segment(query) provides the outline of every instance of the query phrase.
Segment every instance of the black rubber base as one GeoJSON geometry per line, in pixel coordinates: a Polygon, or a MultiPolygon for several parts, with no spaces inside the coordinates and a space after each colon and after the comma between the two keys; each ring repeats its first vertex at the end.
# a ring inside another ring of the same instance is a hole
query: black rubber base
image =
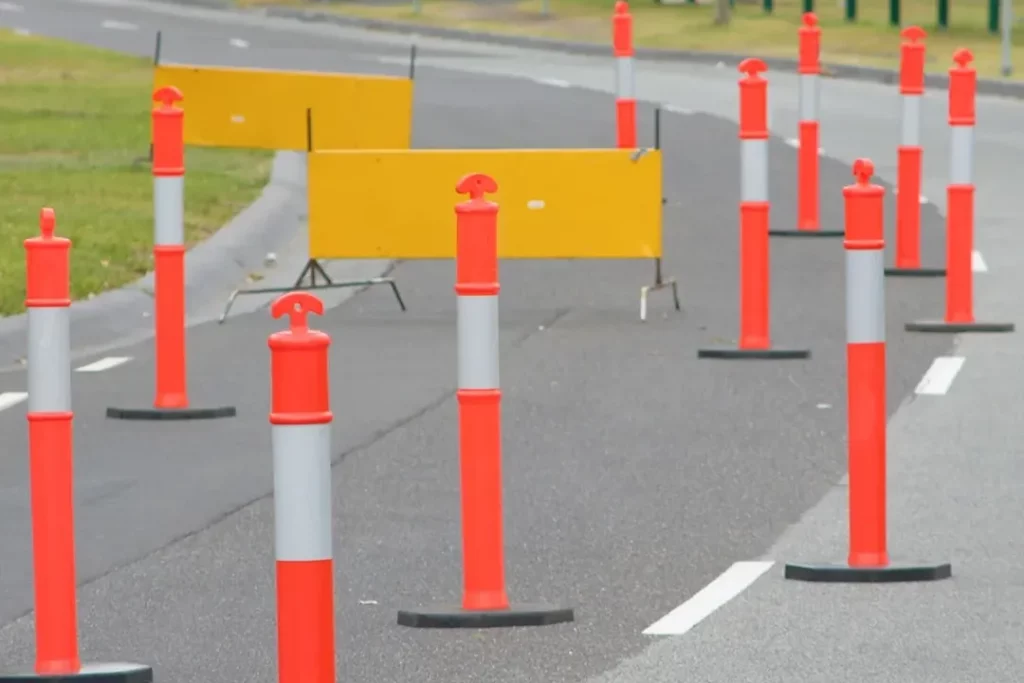
{"type": "Polygon", "coordinates": [[[946,277],[946,268],[909,268],[887,267],[884,271],[885,276],[896,277],[911,277],[915,278],[934,277],[946,277]]]}
{"type": "Polygon", "coordinates": [[[397,623],[402,626],[417,628],[485,628],[543,626],[575,621],[573,608],[528,604],[511,606],[504,610],[465,610],[457,606],[442,606],[430,607],[418,610],[399,610],[397,623]]]}
{"type": "Polygon", "coordinates": [[[95,663],[91,664],[83,664],[78,674],[50,674],[42,675],[30,670],[19,672],[0,671],[0,683],[24,683],[30,681],[37,681],[45,683],[153,683],[153,671],[151,667],[137,664],[123,663],[95,663]]]}
{"type": "Polygon", "coordinates": [[[161,409],[149,408],[127,409],[107,407],[106,417],[111,419],[149,421],[171,421],[204,420],[236,417],[236,409],[233,405],[212,408],[161,409]]]}
{"type": "Polygon", "coordinates": [[[932,564],[928,563],[908,564],[892,564],[882,567],[852,567],[848,565],[826,564],[785,564],[785,578],[798,581],[826,583],[878,583],[923,582],[947,579],[953,576],[950,563],[932,564]]]}
{"type": "Polygon", "coordinates": [[[810,358],[811,352],[807,349],[785,349],[781,348],[757,349],[725,348],[706,348],[698,350],[698,358],[732,360],[797,360],[810,358]]]}
{"type": "Polygon", "coordinates": [[[968,333],[972,332],[983,333],[1001,333],[1012,332],[1016,329],[1014,323],[992,322],[954,323],[949,323],[942,321],[919,321],[905,324],[905,331],[927,333],[968,333]]]}
{"type": "Polygon", "coordinates": [[[845,231],[841,230],[825,230],[821,229],[813,230],[785,229],[770,229],[768,235],[772,237],[823,238],[840,238],[845,236],[845,231]]]}

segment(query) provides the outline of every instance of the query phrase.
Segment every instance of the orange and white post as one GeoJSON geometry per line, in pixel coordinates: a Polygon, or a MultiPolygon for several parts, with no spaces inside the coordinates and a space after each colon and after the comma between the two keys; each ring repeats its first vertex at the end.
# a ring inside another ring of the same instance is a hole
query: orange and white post
{"type": "Polygon", "coordinates": [[[456,205],[456,257],[458,409],[463,551],[463,593],[461,605],[398,612],[399,625],[428,628],[468,628],[538,626],[573,621],[573,609],[538,605],[520,607],[510,604],[506,589],[503,543],[501,448],[501,392],[499,379],[498,250],[498,205],[484,196],[499,191],[495,179],[483,174],[469,174],[458,182],[456,192],[469,195],[469,200],[456,205]]]}
{"type": "Polygon", "coordinates": [[[617,147],[621,149],[634,149],[637,145],[637,102],[635,96],[635,74],[632,21],[628,3],[624,0],[617,0],[614,6],[613,23],[613,49],[616,66],[616,109],[617,147]]]}
{"type": "Polygon", "coordinates": [[[822,237],[843,237],[843,230],[821,228],[819,212],[820,191],[819,186],[820,123],[819,118],[821,64],[820,59],[821,29],[814,13],[808,12],[802,15],[803,24],[798,31],[799,42],[798,81],[798,103],[800,119],[798,125],[797,225],[795,230],[787,229],[771,230],[771,236],[822,237]]]}
{"type": "Polygon", "coordinates": [[[289,329],[272,334],[267,342],[271,352],[271,409],[270,416],[273,458],[278,654],[278,683],[335,683],[335,637],[332,538],[331,465],[331,425],[334,418],[330,409],[328,353],[331,341],[327,334],[308,328],[308,313],[324,314],[323,302],[308,292],[292,292],[279,297],[270,307],[273,318],[289,316],[289,329]]]}
{"type": "Polygon", "coordinates": [[[901,46],[900,89],[902,108],[901,141],[897,151],[897,175],[896,254],[894,267],[886,269],[885,274],[891,276],[930,277],[941,277],[946,275],[945,268],[921,268],[920,233],[923,150],[921,144],[921,101],[924,94],[924,83],[926,46],[923,42],[927,35],[923,28],[916,26],[909,26],[900,33],[904,40],[901,46]]]}
{"type": "Polygon", "coordinates": [[[113,683],[150,683],[153,671],[147,666],[131,664],[81,664],[78,645],[73,484],[73,422],[70,356],[70,240],[55,235],[55,211],[45,207],[40,214],[40,235],[25,240],[26,262],[26,305],[28,322],[27,367],[28,408],[27,412],[35,606],[36,660],[33,671],[0,671],[0,683],[53,680],[68,681],[101,681],[113,683]]]}
{"type": "Polygon", "coordinates": [[[913,322],[906,325],[907,331],[956,333],[969,332],[1011,333],[1015,326],[1011,322],[976,321],[973,308],[973,262],[974,204],[973,161],[976,118],[976,91],[977,73],[972,65],[973,55],[968,49],[958,49],[953,57],[955,64],[949,71],[950,178],[947,188],[946,234],[946,307],[944,320],[913,322]]]}
{"type": "Polygon", "coordinates": [[[879,583],[938,580],[951,576],[950,564],[900,564],[891,562],[887,548],[886,489],[886,325],[884,283],[884,188],[870,182],[875,169],[869,159],[858,159],[853,166],[856,183],[844,188],[845,217],[847,361],[849,553],[845,564],[786,564],[785,575],[788,579],[818,582],[879,583]]]}
{"type": "Polygon", "coordinates": [[[760,75],[768,70],[766,64],[760,59],[747,59],[739,64],[739,71],[747,75],[740,79],[739,133],[741,158],[740,181],[740,308],[739,337],[737,347],[704,348],[698,350],[698,358],[729,359],[806,359],[811,355],[808,349],[773,348],[770,339],[770,273],[769,240],[770,211],[768,173],[768,144],[767,105],[768,81],[760,75]]]}
{"type": "Polygon", "coordinates": [[[152,163],[154,214],[154,248],[155,395],[152,409],[107,408],[109,418],[140,420],[177,420],[210,419],[236,416],[235,407],[198,408],[190,407],[187,388],[186,341],[185,240],[184,227],[184,111],[176,105],[183,100],[182,93],[175,87],[163,87],[154,92],[153,99],[159,104],[152,111],[153,158],[152,163]]]}

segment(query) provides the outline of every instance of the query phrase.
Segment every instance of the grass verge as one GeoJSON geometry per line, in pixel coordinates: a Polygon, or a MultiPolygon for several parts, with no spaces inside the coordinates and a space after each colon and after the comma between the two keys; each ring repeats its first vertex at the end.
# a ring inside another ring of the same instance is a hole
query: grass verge
{"type": "MultiPolygon", "coordinates": [[[[282,0],[235,0],[236,4],[249,7],[275,5],[312,8],[347,15],[410,22],[506,34],[514,34],[610,44],[612,0],[545,0],[550,14],[542,14],[544,0],[422,0],[419,13],[413,12],[413,0],[340,1],[282,0]]],[[[760,0],[737,0],[729,26],[714,26],[714,0],[702,0],[702,4],[675,0],[676,4],[657,5],[653,0],[632,2],[635,45],[644,47],[731,52],[761,56],[796,57],[798,28],[803,5],[802,0],[775,0],[773,13],[765,14],[760,0]]],[[[986,31],[989,0],[956,0],[950,3],[948,31],[937,29],[937,0],[901,0],[901,21],[904,26],[916,24],[928,30],[928,71],[937,72],[948,70],[954,50],[966,46],[974,52],[980,76],[1000,77],[1000,37],[986,31]]],[[[855,24],[844,21],[844,2],[818,0],[814,6],[823,30],[822,57],[826,62],[896,68],[899,56],[899,29],[888,26],[888,0],[861,0],[855,24]]],[[[1024,74],[1024,38],[1019,37],[1013,53],[1013,62],[1024,74]]],[[[1014,0],[1016,17],[1024,17],[1024,0],[1014,0]]]]}
{"type": "MultiPolygon", "coordinates": [[[[24,311],[24,239],[37,234],[40,207],[51,206],[56,210],[58,234],[72,239],[71,266],[72,297],[79,299],[130,283],[152,268],[152,179],[148,162],[152,77],[150,61],[60,41],[0,31],[0,208],[0,316],[24,311]]],[[[268,152],[193,148],[186,151],[186,240],[191,245],[211,234],[257,197],[268,178],[272,155],[268,152]]]]}

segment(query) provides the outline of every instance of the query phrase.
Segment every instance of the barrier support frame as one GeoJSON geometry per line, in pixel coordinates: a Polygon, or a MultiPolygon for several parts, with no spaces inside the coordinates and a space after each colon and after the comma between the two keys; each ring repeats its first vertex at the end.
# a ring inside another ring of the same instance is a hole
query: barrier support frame
{"type": "MultiPolygon", "coordinates": [[[[653,284],[642,287],[640,293],[640,322],[645,322],[647,318],[647,309],[648,295],[652,292],[659,291],[670,287],[675,311],[681,311],[677,280],[674,276],[664,277],[662,270],[662,258],[658,256],[655,260],[655,271],[653,284]]],[[[661,150],[661,108],[657,107],[654,112],[654,150],[661,150]]],[[[662,197],[662,206],[667,205],[667,199],[662,197]]]]}
{"type": "MultiPolygon", "coordinates": [[[[402,312],[406,312],[407,308],[394,278],[384,276],[354,280],[334,281],[326,272],[319,260],[310,257],[292,286],[245,288],[237,288],[229,295],[218,321],[219,325],[224,323],[236,299],[240,296],[262,294],[280,294],[300,290],[314,291],[335,289],[364,288],[373,286],[386,285],[390,287],[402,312]],[[316,282],[318,274],[324,279],[323,285],[316,282]],[[308,275],[309,284],[303,284],[308,275]]],[[[313,153],[312,110],[307,108],[307,154],[313,153]]],[[[416,46],[412,45],[410,53],[410,81],[415,73],[416,46]]]]}

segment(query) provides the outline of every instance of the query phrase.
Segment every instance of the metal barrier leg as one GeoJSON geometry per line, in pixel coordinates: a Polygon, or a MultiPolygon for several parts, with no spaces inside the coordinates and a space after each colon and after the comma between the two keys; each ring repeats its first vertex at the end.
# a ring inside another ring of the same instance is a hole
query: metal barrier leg
{"type": "Polygon", "coordinates": [[[681,306],[678,294],[678,288],[676,279],[674,277],[664,278],[662,274],[661,259],[657,258],[655,261],[655,279],[653,284],[642,287],[640,297],[640,317],[641,321],[646,321],[647,313],[647,301],[649,293],[671,287],[674,306],[675,311],[681,311],[681,306]]]}

